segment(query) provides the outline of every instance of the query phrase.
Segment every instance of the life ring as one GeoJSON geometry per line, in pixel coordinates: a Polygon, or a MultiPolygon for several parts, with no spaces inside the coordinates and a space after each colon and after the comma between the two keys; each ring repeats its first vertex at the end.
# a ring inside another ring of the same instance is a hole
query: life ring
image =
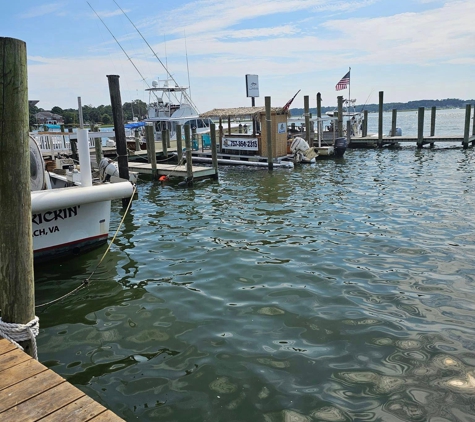
{"type": "Polygon", "coordinates": [[[30,187],[31,191],[35,191],[42,190],[45,184],[45,163],[38,145],[34,138],[30,136],[29,140],[30,160],[30,187]]]}

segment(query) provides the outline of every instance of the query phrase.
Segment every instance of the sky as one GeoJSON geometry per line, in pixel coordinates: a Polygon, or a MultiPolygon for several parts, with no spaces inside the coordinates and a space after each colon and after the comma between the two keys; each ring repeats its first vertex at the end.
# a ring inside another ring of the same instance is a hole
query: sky
{"type": "Polygon", "coordinates": [[[266,96],[271,97],[272,106],[282,106],[300,90],[291,107],[304,107],[304,96],[309,96],[310,107],[316,107],[316,93],[321,92],[323,106],[336,106],[338,94],[356,99],[357,104],[378,103],[379,92],[384,91],[384,102],[405,102],[413,100],[456,98],[475,99],[474,71],[475,67],[475,0],[467,0],[176,0],[92,0],[12,1],[2,0],[0,19],[0,36],[23,40],[27,47],[29,100],[39,100],[38,107],[48,110],[55,106],[78,109],[78,96],[83,105],[97,106],[110,104],[107,75],[119,75],[122,103],[137,100],[148,101],[147,89],[156,80],[167,79],[166,68],[177,84],[190,87],[191,98],[201,113],[216,108],[250,106],[252,99],[246,96],[245,74],[258,75],[259,97],[255,98],[255,106],[264,106],[266,96]],[[351,67],[350,88],[336,92],[335,86],[351,67]]]}

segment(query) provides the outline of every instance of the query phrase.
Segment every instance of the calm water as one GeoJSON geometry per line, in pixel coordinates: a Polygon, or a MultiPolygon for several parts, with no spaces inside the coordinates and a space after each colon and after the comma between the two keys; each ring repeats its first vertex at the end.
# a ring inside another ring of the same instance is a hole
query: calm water
{"type": "MultiPolygon", "coordinates": [[[[202,181],[190,189],[144,181],[138,184],[139,197],[124,222],[113,248],[93,275],[90,286],[78,294],[37,313],[40,318],[39,352],[41,361],[128,421],[358,421],[470,421],[475,411],[475,235],[472,214],[475,207],[474,152],[449,145],[431,150],[406,146],[399,150],[348,150],[343,159],[289,169],[220,168],[220,182],[202,181]]],[[[70,291],[93,272],[106,248],[63,263],[35,268],[38,304],[70,291]]],[[[113,206],[111,229],[115,229],[123,215],[118,201],[113,206]]]]}

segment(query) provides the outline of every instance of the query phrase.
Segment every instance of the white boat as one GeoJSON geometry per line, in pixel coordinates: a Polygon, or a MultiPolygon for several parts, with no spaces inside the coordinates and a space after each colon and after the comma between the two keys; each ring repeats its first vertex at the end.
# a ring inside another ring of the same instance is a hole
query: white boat
{"type": "Polygon", "coordinates": [[[171,80],[166,80],[162,81],[153,81],[151,88],[145,89],[149,92],[148,112],[148,116],[145,122],[152,122],[154,129],[154,138],[156,142],[161,142],[162,138],[162,130],[169,130],[170,140],[176,140],[176,129],[177,125],[190,125],[190,129],[195,130],[197,134],[201,134],[209,132],[212,120],[207,118],[201,118],[197,110],[187,92],[188,87],[183,86],[179,86],[171,80]]]}
{"type": "Polygon", "coordinates": [[[92,180],[90,169],[90,161],[87,130],[85,135],[78,136],[79,140],[78,145],[81,168],[81,172],[70,166],[59,174],[45,170],[45,164],[39,147],[34,138],[30,136],[30,157],[32,224],[34,259],[35,263],[48,261],[65,256],[75,255],[100,246],[107,242],[109,232],[111,205],[111,200],[132,197],[134,188],[131,182],[122,179],[115,183],[106,183],[92,180]]]}

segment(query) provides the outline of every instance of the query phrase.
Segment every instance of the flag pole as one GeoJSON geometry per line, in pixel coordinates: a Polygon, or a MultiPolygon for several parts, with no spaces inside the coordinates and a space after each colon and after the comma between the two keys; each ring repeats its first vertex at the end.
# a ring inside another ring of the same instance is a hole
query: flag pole
{"type": "Polygon", "coordinates": [[[348,109],[348,116],[350,112],[351,102],[351,67],[349,67],[349,81],[348,85],[349,89],[348,109]]]}

